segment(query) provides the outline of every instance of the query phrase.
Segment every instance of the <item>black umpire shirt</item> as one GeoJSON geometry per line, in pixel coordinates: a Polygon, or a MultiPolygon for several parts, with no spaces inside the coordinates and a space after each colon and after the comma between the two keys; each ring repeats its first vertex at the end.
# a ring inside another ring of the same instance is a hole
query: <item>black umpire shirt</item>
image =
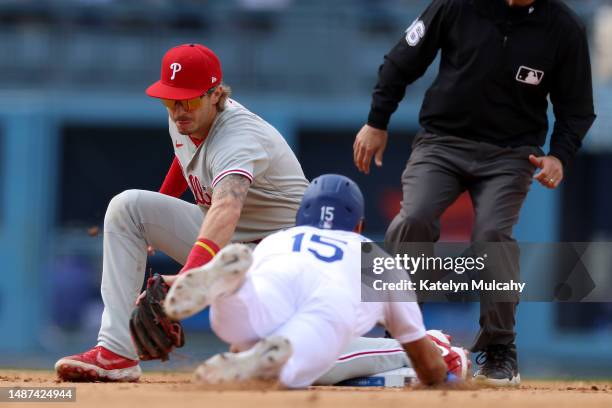
{"type": "Polygon", "coordinates": [[[537,0],[527,7],[509,7],[505,0],[433,0],[427,9],[412,24],[398,43],[386,56],[379,70],[379,80],[374,90],[368,124],[379,129],[386,129],[391,115],[405,94],[406,86],[422,76],[441,48],[439,74],[426,93],[420,112],[420,125],[429,132],[456,136],[503,146],[543,145],[548,131],[547,95],[552,102],[555,119],[549,154],[559,158],[565,166],[581,146],[581,141],[595,119],[592,97],[591,69],[585,28],[574,13],[560,0],[537,0]]]}

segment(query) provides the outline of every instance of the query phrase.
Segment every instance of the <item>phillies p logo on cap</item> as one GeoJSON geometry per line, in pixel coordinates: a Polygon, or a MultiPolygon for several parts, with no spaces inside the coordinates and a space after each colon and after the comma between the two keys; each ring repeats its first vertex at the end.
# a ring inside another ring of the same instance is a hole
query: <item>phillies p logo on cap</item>
{"type": "Polygon", "coordinates": [[[173,80],[175,79],[175,76],[177,72],[181,71],[182,67],[181,64],[175,62],[170,65],[170,69],[172,70],[172,75],[170,79],[173,80]]]}
{"type": "Polygon", "coordinates": [[[212,88],[222,82],[222,73],[221,64],[217,56],[208,48],[199,44],[185,44],[173,48],[166,52],[162,60],[160,80],[151,85],[146,91],[149,96],[157,98],[180,100],[192,99],[203,95],[212,88]]]}

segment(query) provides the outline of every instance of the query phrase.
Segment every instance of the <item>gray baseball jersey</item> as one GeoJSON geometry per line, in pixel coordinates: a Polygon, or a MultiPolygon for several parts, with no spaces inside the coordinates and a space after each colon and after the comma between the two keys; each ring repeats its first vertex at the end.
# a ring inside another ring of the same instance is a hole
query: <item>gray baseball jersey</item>
{"type": "Polygon", "coordinates": [[[228,99],[224,110],[217,115],[204,142],[197,147],[188,135],[183,135],[179,133],[175,124],[169,119],[169,130],[175,153],[198,205],[205,211],[211,204],[213,190],[222,178],[230,174],[239,174],[249,179],[251,183],[236,230],[233,240],[248,241],[258,240],[278,230],[293,226],[295,222],[295,216],[303,194],[308,184],[298,160],[285,140],[274,127],[232,99],[228,99]]]}

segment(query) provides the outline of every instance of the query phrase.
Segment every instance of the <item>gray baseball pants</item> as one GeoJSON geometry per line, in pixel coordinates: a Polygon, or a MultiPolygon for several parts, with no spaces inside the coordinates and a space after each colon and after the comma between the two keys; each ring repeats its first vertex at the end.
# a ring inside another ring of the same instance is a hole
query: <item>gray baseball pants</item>
{"type": "MultiPolygon", "coordinates": [[[[402,176],[403,198],[400,212],[392,221],[386,233],[385,240],[388,249],[393,250],[401,242],[436,242],[440,235],[439,217],[457,198],[463,191],[468,191],[474,205],[475,219],[471,239],[472,243],[504,243],[495,257],[494,276],[508,279],[519,280],[519,255],[518,246],[512,236],[514,226],[518,220],[520,209],[530,188],[535,168],[528,160],[530,153],[540,157],[543,153],[538,146],[504,147],[452,136],[444,136],[422,131],[414,139],[412,152],[402,176]]],[[[480,330],[472,347],[472,351],[482,351],[487,345],[515,343],[515,314],[518,301],[504,302],[481,299],[480,310],[480,330]]]]}

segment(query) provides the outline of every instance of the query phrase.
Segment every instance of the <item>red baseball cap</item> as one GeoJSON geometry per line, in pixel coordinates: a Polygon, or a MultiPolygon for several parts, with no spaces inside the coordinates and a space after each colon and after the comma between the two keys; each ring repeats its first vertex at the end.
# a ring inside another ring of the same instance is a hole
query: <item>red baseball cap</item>
{"type": "Polygon", "coordinates": [[[185,44],[170,49],[164,56],[162,60],[160,80],[148,87],[146,91],[147,95],[157,98],[180,100],[191,99],[201,96],[213,87],[221,83],[222,79],[221,65],[217,56],[208,48],[199,44],[185,44]]]}

